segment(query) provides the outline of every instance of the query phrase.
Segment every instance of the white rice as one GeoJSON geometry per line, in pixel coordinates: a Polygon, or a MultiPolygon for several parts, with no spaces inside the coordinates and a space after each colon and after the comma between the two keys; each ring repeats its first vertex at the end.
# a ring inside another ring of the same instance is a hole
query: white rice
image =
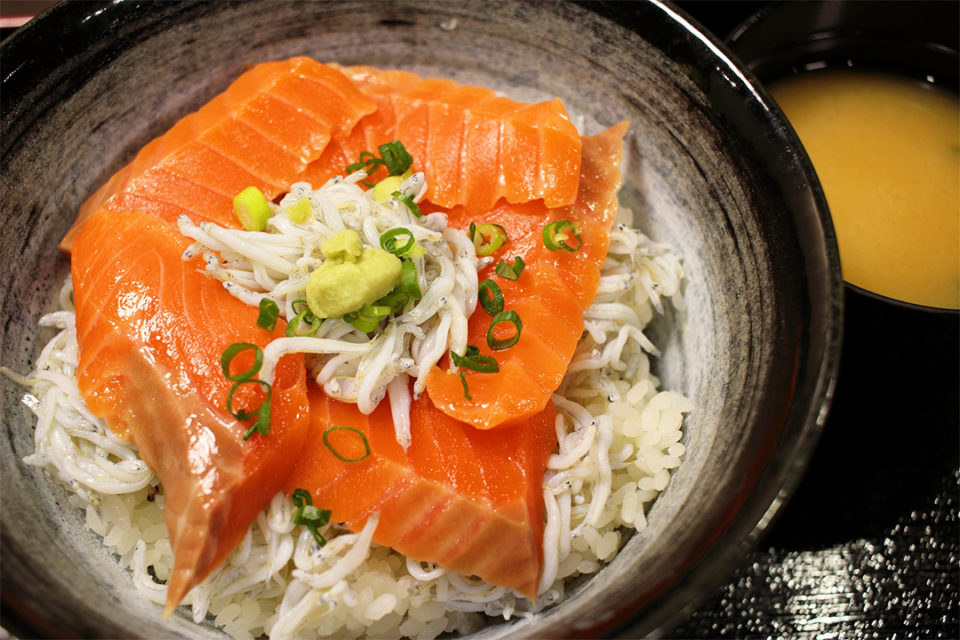
{"type": "MultiPolygon", "coordinates": [[[[545,507],[544,568],[539,597],[533,604],[510,590],[475,581],[412,560],[370,541],[377,520],[372,517],[363,532],[351,533],[329,524],[323,532],[329,543],[320,549],[305,526],[294,526],[291,498],[278,494],[255,520],[246,536],[221,567],[188,594],[184,602],[196,622],[208,621],[238,640],[268,634],[273,639],[315,637],[405,637],[429,640],[444,632],[469,632],[483,625],[487,617],[507,619],[530,616],[564,599],[566,580],[595,572],[612,559],[631,531],[643,532],[649,505],[666,486],[683,457],[682,418],[693,406],[677,392],[659,390],[659,380],[650,373],[649,354],[657,352],[642,332],[668,298],[679,306],[683,274],[680,259],[666,247],[655,245],[641,233],[621,225],[614,230],[595,303],[585,312],[586,328],[566,378],[556,395],[558,447],[551,457],[543,486],[545,507]]],[[[42,317],[41,325],[59,328],[38,358],[35,372],[26,377],[3,371],[31,389],[23,401],[36,415],[35,452],[24,461],[44,468],[72,489],[89,525],[131,573],[134,586],[146,598],[162,606],[173,558],[162,515],[163,497],[155,477],[137,457],[134,447],[117,440],[85,407],[76,387],[77,348],[67,281],[61,300],[64,310],[42,317]]]]}

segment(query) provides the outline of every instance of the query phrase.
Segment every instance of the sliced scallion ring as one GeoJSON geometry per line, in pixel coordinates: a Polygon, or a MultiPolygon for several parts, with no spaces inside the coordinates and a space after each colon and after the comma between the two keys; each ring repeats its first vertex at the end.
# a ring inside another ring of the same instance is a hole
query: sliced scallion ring
{"type": "Polygon", "coordinates": [[[576,224],[567,220],[560,220],[549,223],[543,228],[543,239],[545,247],[552,251],[564,250],[574,252],[578,250],[582,245],[582,239],[580,235],[576,224]],[[570,241],[575,238],[575,242],[570,241]]]}
{"type": "Polygon", "coordinates": [[[370,446],[365,435],[359,429],[345,425],[333,425],[325,430],[323,434],[323,440],[324,444],[331,452],[336,457],[340,460],[346,462],[358,462],[363,460],[369,456],[371,452],[370,446]],[[328,439],[330,434],[338,430],[346,430],[357,434],[361,440],[365,451],[363,455],[355,458],[349,458],[344,456],[335,449],[330,443],[328,439]]]}
{"type": "Polygon", "coordinates": [[[266,228],[267,220],[271,217],[272,213],[270,206],[263,192],[254,186],[249,186],[236,195],[232,202],[235,213],[244,228],[249,231],[262,231],[266,228]]]}
{"type": "Polygon", "coordinates": [[[418,300],[422,298],[422,293],[419,286],[418,277],[416,266],[413,262],[407,261],[402,262],[401,279],[397,287],[402,291],[412,300],[418,300]]]}
{"type": "Polygon", "coordinates": [[[469,229],[469,234],[476,250],[477,255],[482,256],[490,255],[506,243],[508,237],[504,227],[498,224],[489,223],[477,224],[471,223],[469,229]]]}
{"type": "Polygon", "coordinates": [[[359,316],[378,317],[383,317],[390,314],[391,310],[389,306],[379,305],[366,305],[360,309],[359,316]]]}
{"type": "Polygon", "coordinates": [[[364,170],[369,175],[375,172],[382,162],[375,154],[369,151],[362,151],[359,155],[359,161],[348,165],[345,169],[345,173],[350,174],[360,170],[364,170]]]}
{"type": "Polygon", "coordinates": [[[221,366],[225,377],[229,380],[235,381],[240,380],[244,380],[257,374],[262,366],[263,358],[263,351],[256,345],[249,343],[240,342],[229,345],[224,351],[221,356],[221,366]],[[247,350],[253,350],[255,354],[255,359],[250,369],[238,374],[230,375],[230,365],[233,359],[240,353],[247,350]]]}
{"type": "Polygon", "coordinates": [[[404,227],[395,227],[384,232],[380,237],[380,244],[381,248],[399,257],[405,256],[411,252],[417,244],[413,234],[410,230],[404,227]],[[407,241],[398,246],[398,237],[403,237],[407,236],[407,241]]]}
{"type": "Polygon", "coordinates": [[[317,318],[309,308],[305,299],[297,299],[290,305],[296,315],[288,321],[285,333],[286,337],[311,337],[317,334],[324,320],[317,318]],[[303,322],[308,323],[312,328],[306,333],[298,333],[299,325],[303,322]],[[300,304],[300,311],[296,310],[300,304]]]}
{"type": "Polygon", "coordinates": [[[495,268],[495,272],[502,277],[509,280],[516,281],[526,266],[523,260],[520,256],[515,256],[513,264],[511,264],[502,259],[497,264],[495,268]]]}
{"type": "Polygon", "coordinates": [[[221,356],[221,366],[226,378],[235,381],[228,394],[226,404],[227,411],[235,418],[242,421],[257,417],[256,423],[244,434],[244,440],[249,439],[253,433],[258,432],[265,436],[269,434],[271,414],[271,402],[272,388],[269,383],[253,378],[260,370],[263,360],[263,352],[258,346],[248,343],[234,343],[227,347],[221,356]],[[238,409],[234,410],[233,405],[236,390],[246,384],[258,384],[266,390],[266,398],[256,410],[238,409]],[[255,356],[254,362],[250,369],[239,374],[230,375],[229,371],[231,362],[240,352],[253,349],[255,356]]]}
{"type": "Polygon", "coordinates": [[[518,342],[522,331],[522,322],[519,314],[512,310],[498,312],[494,317],[486,334],[487,344],[493,350],[501,350],[509,348],[518,342]],[[504,323],[509,323],[514,325],[515,329],[515,333],[506,339],[499,339],[494,335],[495,327],[504,323]]]}
{"type": "Polygon", "coordinates": [[[504,299],[502,291],[498,285],[492,280],[488,278],[480,283],[478,287],[478,300],[483,310],[491,316],[495,316],[503,310],[504,304],[504,299]]]}
{"type": "Polygon", "coordinates": [[[392,313],[400,313],[406,305],[411,300],[410,296],[403,291],[402,291],[399,286],[385,296],[377,301],[376,304],[389,307],[392,313]]]}
{"type": "Polygon", "coordinates": [[[239,420],[247,420],[259,415],[264,404],[269,405],[272,392],[271,385],[264,381],[252,378],[249,378],[236,381],[228,394],[227,401],[227,411],[234,417],[239,420]],[[253,410],[239,409],[235,409],[233,406],[235,394],[240,387],[247,384],[254,384],[259,385],[265,389],[266,393],[266,399],[259,408],[253,410]]]}
{"type": "Polygon", "coordinates": [[[408,260],[403,260],[401,264],[401,276],[400,280],[393,290],[385,296],[374,303],[374,306],[382,306],[389,307],[392,313],[400,313],[409,301],[422,299],[422,293],[419,286],[416,265],[408,260]]]}

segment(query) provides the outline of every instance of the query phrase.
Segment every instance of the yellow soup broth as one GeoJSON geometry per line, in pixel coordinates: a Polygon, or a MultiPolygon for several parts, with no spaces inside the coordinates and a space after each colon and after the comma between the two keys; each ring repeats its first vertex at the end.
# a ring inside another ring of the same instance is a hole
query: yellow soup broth
{"type": "Polygon", "coordinates": [[[891,298],[933,307],[960,309],[960,110],[956,96],[922,84],[893,76],[848,70],[826,70],[802,74],[773,83],[770,90],[793,125],[809,155],[823,187],[836,230],[844,278],[849,283],[891,298]]]}

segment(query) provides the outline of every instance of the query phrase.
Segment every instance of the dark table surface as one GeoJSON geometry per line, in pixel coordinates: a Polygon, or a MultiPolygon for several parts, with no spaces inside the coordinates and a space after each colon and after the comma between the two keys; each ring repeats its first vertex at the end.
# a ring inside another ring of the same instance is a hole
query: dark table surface
{"type": "MultiPolygon", "coordinates": [[[[957,314],[919,314],[847,291],[844,346],[835,398],[824,432],[801,483],[760,542],[732,576],[718,576],[718,589],[668,634],[673,638],[960,638],[960,529],[957,522],[960,499],[960,354],[957,314]]],[[[691,1],[676,4],[721,39],[763,3],[691,1]]]]}

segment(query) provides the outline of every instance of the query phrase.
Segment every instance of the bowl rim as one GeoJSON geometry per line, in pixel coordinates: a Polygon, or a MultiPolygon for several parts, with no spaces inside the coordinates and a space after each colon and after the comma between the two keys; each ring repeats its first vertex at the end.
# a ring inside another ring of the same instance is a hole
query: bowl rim
{"type": "MultiPolygon", "coordinates": [[[[793,389],[811,388],[810,402],[795,426],[796,445],[789,449],[790,460],[771,458],[767,464],[776,468],[770,481],[776,486],[765,506],[748,504],[759,494],[757,485],[730,526],[714,545],[725,550],[723,557],[711,556],[704,559],[705,567],[691,572],[695,579],[677,589],[689,599],[657,621],[653,635],[667,635],[673,627],[697,608],[710,593],[710,588],[718,588],[756,547],[799,484],[826,423],[839,372],[843,340],[845,295],[836,236],[823,190],[812,164],[796,133],[775,101],[753,72],[736,57],[727,44],[679,7],[666,0],[650,0],[649,4],[668,16],[690,41],[679,43],[675,34],[661,34],[657,41],[640,34],[669,56],[670,47],[693,44],[701,50],[709,52],[716,66],[709,71],[723,79],[724,83],[712,84],[704,79],[696,84],[710,97],[712,93],[734,88],[768,118],[774,132],[789,151],[800,176],[805,179],[824,235],[824,257],[827,263],[824,279],[826,298],[817,302],[823,305],[821,335],[824,339],[819,366],[808,372],[807,381],[798,380],[793,389]],[[723,544],[722,538],[739,538],[739,544],[723,544]]],[[[618,630],[627,637],[633,637],[630,623],[624,623],[618,630]]],[[[780,436],[791,429],[786,423],[780,436]]]]}

